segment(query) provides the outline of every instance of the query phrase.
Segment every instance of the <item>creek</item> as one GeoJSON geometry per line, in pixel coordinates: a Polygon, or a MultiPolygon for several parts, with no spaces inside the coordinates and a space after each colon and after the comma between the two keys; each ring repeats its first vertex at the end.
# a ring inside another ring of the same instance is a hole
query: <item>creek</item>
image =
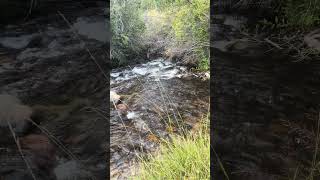
{"type": "Polygon", "coordinates": [[[137,156],[147,153],[154,152],[157,148],[159,144],[159,139],[168,137],[169,133],[176,133],[182,130],[182,128],[192,129],[196,124],[208,114],[209,100],[209,74],[192,73],[185,67],[176,64],[163,58],[159,58],[146,63],[113,70],[111,74],[110,86],[111,90],[123,97],[122,102],[128,106],[128,114],[125,116],[118,113],[112,102],[111,105],[111,123],[110,127],[111,133],[111,174],[114,179],[124,179],[133,172],[127,169],[133,169],[137,156]],[[170,129],[171,124],[173,128],[170,129]]]}

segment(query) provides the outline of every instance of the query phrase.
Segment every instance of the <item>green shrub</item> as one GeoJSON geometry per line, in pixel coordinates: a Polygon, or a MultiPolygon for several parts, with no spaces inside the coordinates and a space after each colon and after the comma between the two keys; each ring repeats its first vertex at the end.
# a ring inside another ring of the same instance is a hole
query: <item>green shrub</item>
{"type": "Polygon", "coordinates": [[[145,28],[145,25],[141,15],[142,11],[140,8],[140,4],[139,0],[111,0],[111,28],[112,32],[111,51],[112,63],[115,65],[121,65],[127,63],[132,57],[140,54],[144,49],[143,44],[141,41],[145,28]]]}
{"type": "Polygon", "coordinates": [[[291,30],[309,30],[320,25],[320,0],[282,0],[277,2],[274,6],[274,15],[270,17],[265,17],[265,19],[256,25],[256,30],[264,31],[266,29],[279,31],[277,30],[284,30],[286,33],[291,30]]]}
{"type": "Polygon", "coordinates": [[[199,0],[197,1],[192,1],[192,3],[186,2],[182,5],[174,9],[176,14],[172,25],[175,36],[178,42],[182,41],[187,43],[192,44],[196,47],[193,52],[196,56],[198,64],[197,69],[202,70],[209,70],[209,48],[202,44],[209,44],[209,13],[210,1],[206,0],[199,0]]]}
{"type": "Polygon", "coordinates": [[[189,64],[197,64],[199,69],[208,70],[209,60],[209,14],[210,0],[204,0],[190,1],[188,0],[111,0],[111,23],[112,31],[111,56],[113,64],[120,65],[124,64],[138,55],[146,54],[146,49],[149,44],[144,40],[157,39],[164,40],[165,44],[165,49],[169,49],[173,47],[182,50],[179,52],[187,52],[189,57],[193,62],[189,64]],[[149,17],[147,21],[145,17],[149,17]]]}

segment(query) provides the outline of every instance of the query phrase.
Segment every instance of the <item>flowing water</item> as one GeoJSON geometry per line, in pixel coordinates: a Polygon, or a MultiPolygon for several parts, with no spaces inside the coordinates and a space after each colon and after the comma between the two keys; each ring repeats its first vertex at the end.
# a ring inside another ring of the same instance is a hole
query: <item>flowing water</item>
{"type": "Polygon", "coordinates": [[[126,176],[131,173],[128,169],[133,166],[135,158],[142,153],[151,152],[157,149],[159,139],[168,137],[168,133],[177,132],[183,128],[191,129],[195,125],[208,113],[209,101],[209,87],[208,74],[202,75],[190,72],[186,67],[180,66],[167,60],[160,58],[147,63],[125,68],[116,69],[111,72],[110,89],[123,97],[123,101],[128,107],[128,115],[120,115],[111,101],[111,111],[111,173],[114,179],[125,179],[126,176]],[[169,128],[170,125],[175,128],[169,128]]]}
{"type": "MultiPolygon", "coordinates": [[[[109,108],[107,100],[108,87],[106,83],[110,80],[105,78],[97,65],[99,63],[105,74],[109,74],[107,63],[108,55],[107,51],[109,38],[102,8],[88,8],[65,16],[70,22],[66,22],[60,15],[36,18],[22,24],[10,25],[1,28],[0,37],[0,93],[15,96],[34,111],[32,118],[42,127],[46,128],[52,136],[59,140],[61,147],[53,143],[58,152],[54,155],[55,161],[48,171],[59,180],[76,178],[81,179],[95,178],[100,179],[106,179],[105,166],[105,153],[108,148],[107,135],[109,130],[107,114],[109,108]],[[88,49],[97,61],[94,62],[88,52],[88,49]]],[[[191,129],[208,112],[209,94],[209,85],[208,76],[190,72],[187,68],[175,64],[164,59],[158,59],[147,63],[113,70],[110,77],[111,89],[123,97],[123,102],[129,106],[129,113],[125,116],[120,116],[111,103],[110,133],[111,137],[111,173],[115,179],[125,179],[128,174],[130,168],[138,154],[151,152],[157,149],[159,138],[165,138],[170,133],[179,131],[180,126],[191,129]],[[174,128],[168,128],[170,123],[174,128]]],[[[3,133],[3,127],[0,132],[5,135],[0,138],[1,143],[9,152],[0,153],[0,162],[7,162],[0,165],[0,177],[4,176],[9,178],[19,176],[22,180],[24,175],[29,173],[20,157],[15,144],[9,133],[3,133]],[[22,166],[16,167],[17,161],[22,166]],[[9,155],[15,158],[8,158],[9,155]]],[[[48,136],[37,128],[31,128],[22,136],[38,134],[48,136]]],[[[42,172],[37,179],[49,179],[46,173],[42,172]]],[[[36,166],[33,171],[41,171],[36,166]]]]}
{"type": "MultiPolygon", "coordinates": [[[[19,138],[37,135],[48,138],[57,151],[53,154],[44,153],[33,153],[25,147],[21,147],[23,151],[27,152],[25,156],[36,175],[38,180],[49,179],[106,179],[105,166],[106,157],[108,126],[107,115],[108,107],[106,95],[108,91],[107,79],[103,76],[96,63],[108,74],[106,49],[108,45],[109,37],[103,14],[104,7],[94,6],[67,13],[61,10],[67,21],[57,14],[37,17],[22,23],[8,25],[0,27],[0,94],[10,95],[16,97],[33,110],[32,119],[37,122],[38,127],[29,127],[19,138]],[[48,167],[44,168],[44,164],[38,165],[39,159],[49,156],[52,160],[43,160],[48,167]],[[88,49],[95,58],[96,64],[88,53],[88,49]],[[45,134],[39,127],[47,129],[45,134]]],[[[30,173],[20,155],[7,127],[0,127],[0,144],[2,145],[0,155],[0,179],[28,179],[30,173]]],[[[11,108],[11,114],[25,115],[17,109],[11,108]]],[[[35,138],[28,146],[39,143],[35,138]]]]}

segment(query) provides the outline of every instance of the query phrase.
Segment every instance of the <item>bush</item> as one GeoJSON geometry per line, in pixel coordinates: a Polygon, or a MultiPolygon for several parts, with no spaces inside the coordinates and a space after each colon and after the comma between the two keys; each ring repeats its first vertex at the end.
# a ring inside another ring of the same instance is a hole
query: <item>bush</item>
{"type": "Polygon", "coordinates": [[[170,48],[179,49],[177,53],[183,56],[177,56],[180,61],[188,59],[192,61],[191,65],[196,64],[198,70],[208,70],[209,66],[209,14],[210,0],[204,0],[191,1],[187,0],[112,0],[111,5],[111,21],[112,31],[111,56],[113,64],[122,65],[131,60],[136,56],[147,54],[146,49],[150,47],[157,49],[165,49],[170,51],[170,48]]]}
{"type": "Polygon", "coordinates": [[[273,17],[266,19],[262,22],[263,26],[262,30],[265,28],[269,28],[277,30],[307,30],[311,28],[315,27],[320,24],[320,1],[316,0],[282,0],[277,2],[274,8],[275,8],[274,12],[275,12],[273,17]]]}
{"type": "Polygon", "coordinates": [[[192,1],[192,3],[186,2],[182,5],[179,6],[174,10],[176,14],[172,25],[174,33],[178,43],[180,42],[190,44],[193,46],[188,55],[194,54],[197,62],[197,69],[205,71],[209,69],[209,49],[207,46],[209,43],[209,19],[210,9],[209,11],[210,4],[209,6],[210,1],[206,0],[200,0],[196,1],[192,1]]]}
{"type": "Polygon", "coordinates": [[[113,65],[122,65],[127,63],[132,57],[137,56],[144,50],[143,44],[141,39],[145,29],[145,25],[141,15],[142,13],[139,0],[111,0],[111,28],[112,32],[111,51],[111,57],[113,65]]]}

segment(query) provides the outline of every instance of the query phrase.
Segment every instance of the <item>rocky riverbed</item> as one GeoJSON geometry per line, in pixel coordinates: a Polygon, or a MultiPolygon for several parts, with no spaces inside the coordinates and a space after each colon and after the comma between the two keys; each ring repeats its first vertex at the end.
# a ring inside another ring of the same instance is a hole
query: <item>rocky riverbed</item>
{"type": "Polygon", "coordinates": [[[209,74],[192,73],[186,67],[178,65],[166,59],[160,58],[151,61],[147,63],[125,68],[115,69],[111,71],[111,91],[121,96],[121,106],[117,105],[116,102],[110,102],[111,110],[111,124],[110,128],[111,132],[111,174],[113,179],[127,179],[130,175],[134,174],[136,169],[135,162],[138,156],[153,152],[157,149],[160,139],[167,138],[170,133],[177,133],[182,131],[182,129],[191,129],[197,125],[197,123],[209,113],[209,74]],[[124,108],[126,112],[122,112],[124,108]]]}

